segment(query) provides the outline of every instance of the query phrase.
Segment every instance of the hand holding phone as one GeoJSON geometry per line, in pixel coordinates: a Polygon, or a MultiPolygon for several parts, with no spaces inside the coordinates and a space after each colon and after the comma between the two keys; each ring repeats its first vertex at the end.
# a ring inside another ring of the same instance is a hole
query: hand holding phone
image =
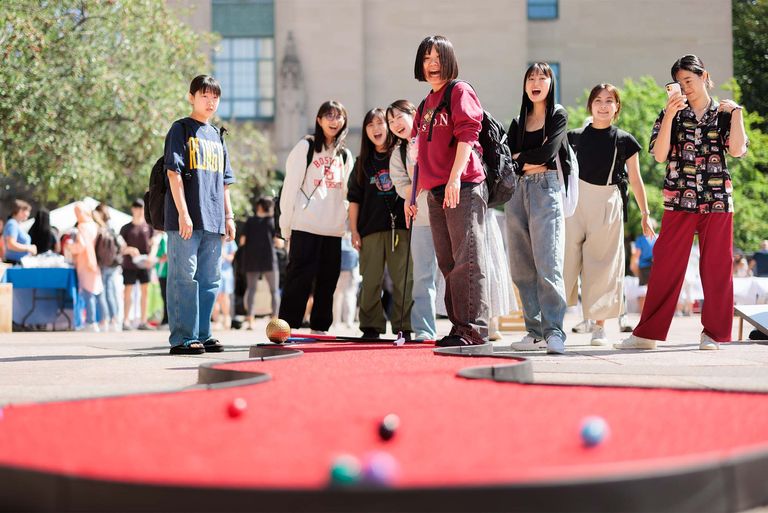
{"type": "Polygon", "coordinates": [[[670,82],[665,85],[665,87],[668,97],[669,98],[670,98],[676,93],[682,95],[680,84],[676,82],[670,82]]]}
{"type": "Polygon", "coordinates": [[[682,94],[680,84],[676,82],[671,82],[664,85],[668,96],[668,101],[666,110],[672,114],[675,114],[684,109],[687,105],[687,98],[682,94]]]}

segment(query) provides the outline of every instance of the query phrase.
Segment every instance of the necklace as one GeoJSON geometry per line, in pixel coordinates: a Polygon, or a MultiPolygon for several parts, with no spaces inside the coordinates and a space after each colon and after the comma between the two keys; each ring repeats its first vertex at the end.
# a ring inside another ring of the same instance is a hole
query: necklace
{"type": "Polygon", "coordinates": [[[387,159],[388,155],[385,153],[374,152],[374,159],[378,161],[383,161],[387,159]]]}

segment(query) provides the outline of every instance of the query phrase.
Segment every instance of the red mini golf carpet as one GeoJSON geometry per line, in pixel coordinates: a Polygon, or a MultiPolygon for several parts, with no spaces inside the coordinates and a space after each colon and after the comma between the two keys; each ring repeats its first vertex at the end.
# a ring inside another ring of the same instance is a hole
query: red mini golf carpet
{"type": "Polygon", "coordinates": [[[763,394],[679,390],[527,385],[460,378],[455,374],[466,367],[510,365],[516,361],[479,356],[469,358],[434,355],[432,346],[324,342],[296,345],[281,350],[300,349],[304,354],[291,358],[223,363],[216,368],[270,374],[271,380],[255,385],[53,403],[13,405],[5,408],[0,423],[0,466],[100,480],[169,486],[265,489],[323,490],[328,486],[329,465],[338,454],[364,455],[375,450],[387,450],[400,464],[395,488],[466,487],[612,478],[704,464],[768,449],[768,397],[763,394]],[[601,415],[610,426],[610,435],[598,447],[585,448],[580,437],[580,422],[589,415],[601,415]],[[402,421],[393,439],[387,442],[378,439],[378,423],[387,413],[396,413],[402,421]],[[227,411],[234,398],[244,398],[248,406],[242,416],[232,418],[227,411]]]}

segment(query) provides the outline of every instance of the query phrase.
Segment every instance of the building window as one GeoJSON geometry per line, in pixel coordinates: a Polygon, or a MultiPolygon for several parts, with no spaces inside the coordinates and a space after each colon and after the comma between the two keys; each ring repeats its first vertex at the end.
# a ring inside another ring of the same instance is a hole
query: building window
{"type": "Polygon", "coordinates": [[[219,116],[224,119],[235,118],[240,119],[273,118],[275,107],[275,79],[274,38],[242,38],[223,38],[220,44],[220,49],[214,56],[215,75],[222,85],[222,96],[218,112],[219,116]]]}
{"type": "Polygon", "coordinates": [[[217,115],[224,119],[273,119],[275,112],[275,93],[274,2],[270,0],[213,0],[213,30],[221,35],[221,42],[213,56],[214,74],[222,85],[222,96],[217,115]]]}
{"type": "Polygon", "coordinates": [[[528,20],[549,20],[558,18],[558,0],[528,0],[527,4],[528,20]]]}

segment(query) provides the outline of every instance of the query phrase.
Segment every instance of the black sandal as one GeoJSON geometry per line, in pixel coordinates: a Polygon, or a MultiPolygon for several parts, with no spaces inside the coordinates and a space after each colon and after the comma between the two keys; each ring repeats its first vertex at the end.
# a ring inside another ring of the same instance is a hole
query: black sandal
{"type": "Polygon", "coordinates": [[[182,344],[171,347],[169,354],[174,355],[197,355],[205,353],[206,349],[205,349],[204,345],[199,342],[194,341],[186,344],[182,344]]]}
{"type": "Polygon", "coordinates": [[[204,342],[203,341],[204,351],[207,352],[224,352],[224,347],[218,339],[212,338],[204,342]]]}

